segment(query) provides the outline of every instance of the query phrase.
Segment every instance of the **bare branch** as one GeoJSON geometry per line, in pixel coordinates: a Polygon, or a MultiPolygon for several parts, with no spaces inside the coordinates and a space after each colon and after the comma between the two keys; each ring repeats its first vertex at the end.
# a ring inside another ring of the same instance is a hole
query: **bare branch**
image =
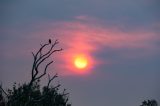
{"type": "Polygon", "coordinates": [[[52,61],[48,63],[45,67],[44,73],[39,76],[40,77],[35,78],[35,80],[39,79],[45,75],[47,70],[48,66],[54,62],[52,61]]]}
{"type": "Polygon", "coordinates": [[[49,88],[49,86],[52,80],[54,80],[57,76],[58,78],[58,74],[56,73],[51,79],[49,73],[48,76],[48,81],[47,88],[49,88]]]}
{"type": "Polygon", "coordinates": [[[55,50],[48,54],[47,55],[47,56],[42,59],[39,63],[37,61],[37,64],[36,68],[38,68],[41,63],[51,56],[54,52],[61,51],[62,51],[62,48],[60,49],[55,50]]]}
{"type": "Polygon", "coordinates": [[[39,69],[38,69],[41,64],[46,60],[54,53],[62,50],[62,48],[60,49],[52,49],[59,43],[58,40],[54,40],[56,41],[52,44],[51,44],[51,39],[49,39],[49,42],[45,44],[42,45],[42,43],[40,49],[38,50],[36,54],[35,55],[32,51],[32,54],[34,58],[34,60],[32,68],[32,78],[30,82],[30,85],[32,85],[32,84],[35,80],[39,79],[45,75],[46,75],[46,73],[48,66],[52,63],[54,62],[52,61],[47,64],[46,64],[43,74],[42,74],[38,76],[39,72],[39,69]],[[50,44],[52,45],[51,46],[47,52],[43,54],[42,52],[44,48],[50,45],[50,44]]]}
{"type": "Polygon", "coordinates": [[[35,57],[35,54],[32,52],[33,57],[35,57]]]}
{"type": "Polygon", "coordinates": [[[4,94],[8,97],[10,96],[6,93],[6,92],[2,87],[0,84],[0,88],[4,94]]]}
{"type": "Polygon", "coordinates": [[[53,88],[54,89],[55,89],[61,86],[59,83],[58,85],[53,88]]]}
{"type": "Polygon", "coordinates": [[[48,45],[50,45],[50,43],[45,43],[47,44],[42,45],[38,52],[36,54],[36,58],[38,55],[43,49],[44,48],[48,45]]]}
{"type": "MultiPolygon", "coordinates": [[[[37,59],[36,63],[37,61],[37,63],[44,57],[50,53],[53,49],[54,46],[55,48],[55,45],[59,43],[56,39],[53,45],[52,43],[52,45],[48,52],[43,55],[38,58],[40,59],[37,59]]],[[[37,52],[41,52],[45,46],[49,45],[51,43],[47,43],[49,44],[46,44],[40,48],[41,49],[37,52]]],[[[37,55],[38,55],[38,54],[37,53],[37,55]]]]}

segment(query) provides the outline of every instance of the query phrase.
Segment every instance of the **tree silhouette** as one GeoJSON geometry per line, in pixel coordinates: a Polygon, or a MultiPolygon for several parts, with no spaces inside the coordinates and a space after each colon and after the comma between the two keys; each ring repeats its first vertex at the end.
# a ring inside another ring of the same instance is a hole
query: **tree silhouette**
{"type": "MultiPolygon", "coordinates": [[[[2,92],[3,94],[2,90],[4,89],[0,90],[0,106],[5,106],[5,102],[2,92]]],[[[2,85],[0,85],[0,88],[2,88],[2,85]]]]}
{"type": "Polygon", "coordinates": [[[59,91],[60,84],[52,86],[50,86],[51,82],[56,78],[58,77],[56,73],[54,76],[51,77],[48,73],[48,82],[46,86],[40,87],[40,82],[42,78],[42,77],[46,76],[48,67],[54,62],[52,61],[51,61],[44,65],[45,66],[42,72],[40,70],[40,66],[46,62],[51,55],[62,50],[63,49],[55,49],[56,45],[59,43],[56,39],[53,44],[51,41],[51,39],[49,39],[48,43],[41,45],[40,49],[35,53],[32,52],[33,58],[34,59],[31,72],[31,80],[27,83],[23,83],[22,85],[14,83],[12,89],[8,89],[6,92],[0,85],[0,106],[70,106],[72,105],[68,103],[68,93],[66,93],[66,89],[62,90],[64,91],[62,92],[59,91]],[[3,91],[3,95],[2,93],[3,91]]]}
{"type": "Polygon", "coordinates": [[[143,104],[139,106],[158,106],[158,104],[156,100],[146,100],[148,101],[145,100],[141,103],[143,104]]]}

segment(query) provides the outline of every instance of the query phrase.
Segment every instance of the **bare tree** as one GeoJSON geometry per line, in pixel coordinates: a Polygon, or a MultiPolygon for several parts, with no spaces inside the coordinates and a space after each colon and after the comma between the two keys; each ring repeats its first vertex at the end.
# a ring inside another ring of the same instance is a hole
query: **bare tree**
{"type": "MultiPolygon", "coordinates": [[[[49,42],[45,44],[41,45],[41,47],[35,55],[32,51],[32,54],[34,58],[34,60],[32,68],[32,76],[31,80],[29,84],[31,86],[33,83],[34,82],[37,80],[41,79],[45,74],[46,76],[48,66],[52,64],[54,62],[52,61],[48,62],[48,64],[46,64],[45,68],[42,74],[39,74],[39,66],[46,60],[54,53],[62,50],[62,48],[60,49],[54,49],[54,47],[59,43],[56,39],[55,41],[52,45],[51,40],[50,38],[49,41],[49,42]],[[50,47],[44,54],[43,52],[44,48],[48,46],[50,46],[50,47]]],[[[57,77],[57,74],[52,78],[52,79],[57,77]]]]}
{"type": "Polygon", "coordinates": [[[25,83],[17,87],[17,85],[16,83],[14,84],[12,89],[8,89],[7,93],[0,85],[1,90],[0,91],[1,92],[2,92],[6,95],[7,99],[6,103],[7,105],[8,106],[71,106],[71,104],[68,104],[68,94],[64,88],[64,90],[61,94],[59,91],[59,87],[62,86],[59,84],[55,86],[50,86],[51,82],[56,78],[58,77],[56,73],[54,76],[51,77],[48,73],[48,81],[47,85],[42,88],[42,90],[40,89],[40,85],[39,83],[42,77],[43,77],[47,74],[47,70],[49,66],[53,63],[53,61],[49,61],[49,57],[56,52],[62,51],[62,48],[58,49],[55,49],[57,44],[59,43],[58,40],[56,40],[52,43],[51,39],[49,39],[49,41],[41,46],[39,50],[35,53],[32,52],[33,58],[34,59],[33,62],[31,73],[31,80],[27,84],[25,83]],[[43,70],[39,67],[44,63],[46,63],[43,70]]]}

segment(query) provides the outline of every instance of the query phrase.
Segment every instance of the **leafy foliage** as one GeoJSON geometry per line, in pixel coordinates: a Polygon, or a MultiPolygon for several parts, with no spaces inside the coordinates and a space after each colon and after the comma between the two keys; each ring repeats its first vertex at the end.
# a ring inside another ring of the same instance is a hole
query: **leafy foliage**
{"type": "Polygon", "coordinates": [[[20,86],[16,87],[16,84],[13,85],[13,89],[12,90],[8,90],[8,97],[7,106],[67,106],[68,98],[68,93],[62,92],[64,93],[60,93],[58,92],[59,88],[60,85],[58,85],[54,87],[50,87],[44,86],[42,90],[40,90],[40,86],[38,80],[36,83],[35,81],[31,87],[27,84],[24,84],[20,86]]]}
{"type": "Polygon", "coordinates": [[[143,104],[139,106],[158,106],[158,104],[156,100],[146,100],[148,101],[145,100],[141,103],[143,104]]]}

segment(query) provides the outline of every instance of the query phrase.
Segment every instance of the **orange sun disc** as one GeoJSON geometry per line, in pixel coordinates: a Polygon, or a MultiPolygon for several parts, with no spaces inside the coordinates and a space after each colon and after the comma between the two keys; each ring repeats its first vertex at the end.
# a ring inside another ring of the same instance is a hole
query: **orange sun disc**
{"type": "Polygon", "coordinates": [[[79,69],[83,69],[87,67],[88,63],[87,58],[86,58],[82,56],[77,56],[79,57],[76,57],[74,61],[75,67],[77,67],[79,69]]]}

